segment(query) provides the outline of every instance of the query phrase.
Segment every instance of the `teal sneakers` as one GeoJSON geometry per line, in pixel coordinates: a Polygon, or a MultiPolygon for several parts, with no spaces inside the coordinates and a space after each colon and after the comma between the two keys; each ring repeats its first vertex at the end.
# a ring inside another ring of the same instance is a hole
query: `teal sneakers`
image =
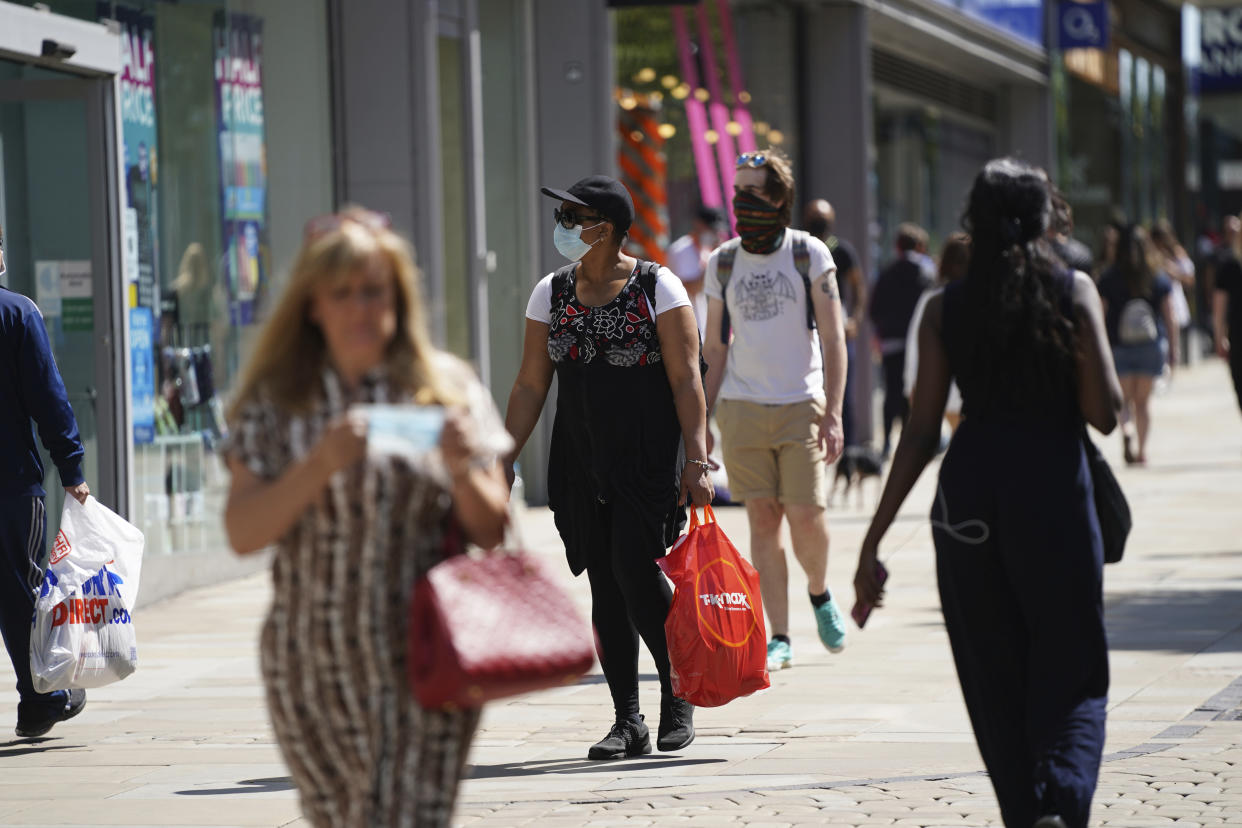
{"type": "Polygon", "coordinates": [[[777,639],[772,639],[767,646],[767,668],[770,673],[786,668],[792,667],[792,649],[790,644],[777,639]]]}
{"type": "MultiPolygon", "coordinates": [[[[839,653],[844,649],[846,629],[842,618],[833,599],[831,599],[822,605],[814,609],[819,637],[826,648],[833,653],[839,653]]],[[[769,658],[772,650],[769,646],[769,658]]]]}

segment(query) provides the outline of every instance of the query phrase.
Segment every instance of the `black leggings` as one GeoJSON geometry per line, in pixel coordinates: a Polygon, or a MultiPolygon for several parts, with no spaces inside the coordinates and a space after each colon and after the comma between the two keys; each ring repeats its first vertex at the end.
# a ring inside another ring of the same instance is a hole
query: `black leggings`
{"type": "Polygon", "coordinates": [[[599,507],[599,517],[607,531],[602,533],[607,548],[592,550],[586,569],[592,592],[592,620],[596,630],[601,665],[612,696],[617,719],[638,717],[639,709],[638,643],[640,636],[655,660],[662,694],[671,696],[670,665],[664,625],[672,601],[672,591],[653,559],[665,549],[658,527],[623,504],[606,504],[599,507]]]}

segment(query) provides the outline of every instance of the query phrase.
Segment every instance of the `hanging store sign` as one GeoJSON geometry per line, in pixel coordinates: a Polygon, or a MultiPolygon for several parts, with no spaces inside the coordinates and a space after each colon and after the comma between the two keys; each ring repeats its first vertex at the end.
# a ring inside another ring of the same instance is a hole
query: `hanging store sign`
{"type": "Polygon", "coordinates": [[[1058,6],[1058,45],[1061,50],[1076,49],[1107,49],[1109,37],[1108,26],[1108,8],[1106,0],[1096,0],[1096,2],[1077,2],[1077,0],[1061,0],[1058,6]]]}
{"type": "Polygon", "coordinates": [[[1242,6],[1230,8],[1213,8],[1205,7],[1201,9],[1201,56],[1199,70],[1199,88],[1202,93],[1242,92],[1242,6]]]}

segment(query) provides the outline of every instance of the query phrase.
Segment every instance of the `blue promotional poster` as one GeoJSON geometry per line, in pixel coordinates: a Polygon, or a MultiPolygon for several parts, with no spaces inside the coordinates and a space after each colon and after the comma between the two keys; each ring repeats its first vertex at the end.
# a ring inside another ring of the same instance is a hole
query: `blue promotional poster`
{"type": "Polygon", "coordinates": [[[267,253],[265,128],[262,80],[262,20],[246,15],[217,13],[214,26],[216,103],[220,165],[223,245],[227,283],[229,287],[231,320],[234,325],[248,325],[256,322],[257,304],[265,279],[267,253]]]}
{"type": "Polygon", "coordinates": [[[963,11],[984,21],[993,26],[1036,47],[1044,47],[1044,9],[1042,0],[949,0],[949,5],[955,5],[963,11]]]}
{"type": "MultiPolygon", "coordinates": [[[[120,111],[124,149],[126,215],[124,221],[127,247],[136,250],[136,257],[131,258],[127,278],[132,287],[128,303],[154,309],[159,303],[157,204],[158,158],[156,125],[154,25],[153,17],[126,8],[115,8],[115,17],[121,28],[122,66],[120,81],[120,111]]],[[[101,16],[113,17],[112,3],[100,2],[98,11],[101,16]]]]}
{"type": "Polygon", "coordinates": [[[134,444],[153,443],[155,436],[155,410],[154,315],[150,307],[138,306],[129,309],[130,333],[131,385],[133,432],[134,444]]]}

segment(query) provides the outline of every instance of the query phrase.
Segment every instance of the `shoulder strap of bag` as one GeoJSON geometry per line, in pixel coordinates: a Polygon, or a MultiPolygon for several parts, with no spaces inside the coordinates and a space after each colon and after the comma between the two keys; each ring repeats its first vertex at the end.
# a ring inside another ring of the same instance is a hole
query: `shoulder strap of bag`
{"type": "Polygon", "coordinates": [[[728,345],[731,328],[731,323],[727,300],[727,286],[731,276],[738,248],[741,241],[739,237],[727,241],[722,245],[717,256],[716,269],[717,278],[721,288],[721,296],[723,308],[720,335],[720,341],[724,344],[728,345]]]}
{"type": "Polygon", "coordinates": [[[650,307],[653,321],[656,315],[656,288],[660,266],[659,262],[639,260],[637,267],[640,288],[647,297],[650,307]]]}
{"type": "Polygon", "coordinates": [[[806,317],[808,330],[814,331],[816,327],[811,292],[810,267],[810,256],[808,242],[808,235],[805,231],[797,230],[791,228],[793,255],[795,267],[802,279],[806,296],[806,317]]]}
{"type": "Polygon", "coordinates": [[[553,275],[551,283],[550,310],[555,311],[559,301],[567,291],[576,263],[571,263],[556,270],[553,275]]]}
{"type": "MultiPolygon", "coordinates": [[[[638,275],[640,289],[647,295],[653,322],[657,317],[656,304],[656,287],[661,265],[657,262],[639,260],[638,275]]],[[[705,379],[708,367],[703,357],[701,340],[699,346],[699,362],[700,376],[706,391],[705,379]]]]}

